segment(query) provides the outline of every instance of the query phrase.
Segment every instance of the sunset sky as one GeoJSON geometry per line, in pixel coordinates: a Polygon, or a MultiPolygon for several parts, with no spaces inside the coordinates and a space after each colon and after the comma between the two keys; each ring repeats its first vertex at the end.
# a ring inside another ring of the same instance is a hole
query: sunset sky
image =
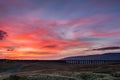
{"type": "Polygon", "coordinates": [[[120,0],[0,0],[0,29],[1,33],[5,32],[0,40],[0,59],[27,59],[48,60],[54,60],[59,59],[70,56],[79,56],[83,55],[100,54],[108,52],[120,52],[120,48],[118,49],[109,49],[103,50],[98,48],[115,47],[120,47],[120,0]]]}

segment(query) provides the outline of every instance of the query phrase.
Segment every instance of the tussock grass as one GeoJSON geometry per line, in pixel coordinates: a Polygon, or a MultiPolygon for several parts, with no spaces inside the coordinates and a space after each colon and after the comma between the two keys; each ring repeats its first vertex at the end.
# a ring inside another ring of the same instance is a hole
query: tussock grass
{"type": "Polygon", "coordinates": [[[107,74],[99,73],[85,72],[83,73],[75,73],[70,75],[72,76],[66,76],[56,75],[58,76],[54,75],[50,76],[52,75],[46,75],[32,76],[22,76],[12,75],[7,78],[3,79],[0,79],[1,80],[120,80],[120,75],[119,77],[118,72],[116,77],[116,73],[112,74],[107,74]]]}

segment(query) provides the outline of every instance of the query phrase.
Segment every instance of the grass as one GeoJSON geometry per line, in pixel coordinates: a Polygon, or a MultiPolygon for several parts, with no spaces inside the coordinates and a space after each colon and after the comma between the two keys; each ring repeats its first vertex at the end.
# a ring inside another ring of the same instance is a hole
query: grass
{"type": "Polygon", "coordinates": [[[76,78],[84,80],[96,80],[98,77],[94,74],[86,73],[83,73],[76,75],[76,78]]]}
{"type": "Polygon", "coordinates": [[[2,71],[7,70],[11,68],[15,67],[19,65],[21,65],[24,67],[17,72],[9,74],[12,76],[8,76],[4,77],[2,75],[0,80],[120,80],[120,64],[112,64],[96,65],[78,65],[57,63],[40,62],[33,62],[35,63],[31,62],[11,62],[7,63],[0,63],[1,67],[0,65],[0,70],[2,71]]]}
{"type": "Polygon", "coordinates": [[[18,63],[6,63],[0,62],[0,72],[2,72],[15,67],[19,65],[18,63]]]}
{"type": "Polygon", "coordinates": [[[64,77],[56,76],[45,76],[31,77],[22,77],[14,75],[11,75],[11,76],[5,79],[2,80],[76,80],[73,78],[64,77]]]}
{"type": "Polygon", "coordinates": [[[114,75],[99,73],[93,73],[89,72],[85,72],[83,73],[75,73],[70,75],[72,76],[64,76],[58,75],[60,76],[52,75],[53,76],[49,75],[44,75],[34,76],[36,75],[32,76],[22,76],[12,75],[6,78],[2,79],[0,79],[1,80],[120,80],[120,75],[119,77],[117,73],[117,77],[116,74],[114,75]]]}

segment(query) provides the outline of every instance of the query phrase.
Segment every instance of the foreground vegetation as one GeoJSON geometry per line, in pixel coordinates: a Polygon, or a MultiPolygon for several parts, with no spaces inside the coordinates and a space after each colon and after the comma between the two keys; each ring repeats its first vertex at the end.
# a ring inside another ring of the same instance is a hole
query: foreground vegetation
{"type": "Polygon", "coordinates": [[[0,63],[1,67],[0,65],[0,70],[1,72],[5,72],[7,70],[8,73],[3,74],[1,75],[0,73],[0,80],[120,80],[120,64],[106,64],[102,65],[104,64],[94,65],[78,65],[59,63],[49,62],[51,63],[45,62],[33,62],[35,63],[31,62],[9,62],[7,63],[0,63]],[[19,66],[23,66],[18,70],[13,71],[15,72],[11,72],[12,69],[16,69],[16,67],[19,68],[19,66]],[[10,69],[10,73],[9,71],[10,69]]]}
{"type": "Polygon", "coordinates": [[[2,79],[0,79],[1,80],[120,80],[120,73],[118,72],[110,74],[100,73],[95,73],[85,72],[83,73],[75,73],[77,74],[73,73],[75,74],[61,76],[59,75],[60,76],[56,75],[46,75],[32,76],[22,76],[12,75],[6,78],[2,79]]]}

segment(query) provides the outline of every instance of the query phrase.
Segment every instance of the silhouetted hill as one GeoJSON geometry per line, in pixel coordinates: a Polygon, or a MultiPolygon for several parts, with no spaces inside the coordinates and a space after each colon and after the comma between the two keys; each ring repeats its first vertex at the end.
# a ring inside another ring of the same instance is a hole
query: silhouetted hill
{"type": "Polygon", "coordinates": [[[64,58],[61,60],[120,60],[120,52],[118,53],[110,53],[98,54],[94,55],[82,56],[76,56],[64,58]]]}

